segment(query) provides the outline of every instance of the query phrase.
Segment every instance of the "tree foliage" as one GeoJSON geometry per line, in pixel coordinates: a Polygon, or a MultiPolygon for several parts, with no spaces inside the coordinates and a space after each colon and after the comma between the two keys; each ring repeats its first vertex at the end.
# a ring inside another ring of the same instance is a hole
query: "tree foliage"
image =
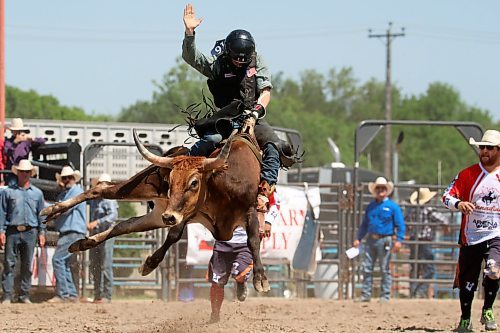
{"type": "MultiPolygon", "coordinates": [[[[321,166],[333,161],[326,139],[331,137],[341,150],[342,162],[349,166],[353,164],[355,130],[361,121],[371,119],[384,119],[385,83],[375,79],[359,82],[352,68],[333,69],[324,74],[311,70],[302,71],[298,79],[286,78],[282,72],[273,76],[272,100],[268,108],[267,120],[274,126],[296,129],[302,134],[306,156],[305,166],[321,166]]],[[[80,108],[61,106],[55,97],[41,96],[33,91],[24,92],[10,86],[7,90],[7,117],[85,120],[113,120],[129,122],[172,123],[184,123],[184,115],[180,110],[202,102],[204,97],[211,98],[205,78],[192,69],[179,58],[174,66],[165,74],[160,82],[153,82],[154,90],[150,100],[137,102],[123,109],[115,119],[108,116],[88,115],[80,108]]],[[[400,180],[414,179],[418,183],[448,183],[458,170],[478,160],[475,153],[454,128],[430,126],[393,126],[393,143],[402,130],[405,138],[398,149],[400,180]]],[[[394,85],[392,94],[393,120],[468,121],[479,123],[484,128],[499,128],[499,122],[495,123],[488,111],[471,106],[461,100],[459,92],[446,83],[437,82],[430,84],[425,92],[419,95],[405,95],[399,85],[394,85]]],[[[381,131],[361,156],[362,167],[383,170],[383,136],[381,131]]]]}

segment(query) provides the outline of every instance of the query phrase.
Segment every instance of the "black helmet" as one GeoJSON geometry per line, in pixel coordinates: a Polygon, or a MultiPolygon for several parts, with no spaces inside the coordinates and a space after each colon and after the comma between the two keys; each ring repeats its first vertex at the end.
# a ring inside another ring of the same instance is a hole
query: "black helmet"
{"type": "Polygon", "coordinates": [[[238,62],[243,63],[250,63],[251,57],[255,50],[255,44],[254,40],[252,36],[248,31],[239,29],[233,31],[226,37],[225,42],[225,49],[230,58],[238,62]]]}

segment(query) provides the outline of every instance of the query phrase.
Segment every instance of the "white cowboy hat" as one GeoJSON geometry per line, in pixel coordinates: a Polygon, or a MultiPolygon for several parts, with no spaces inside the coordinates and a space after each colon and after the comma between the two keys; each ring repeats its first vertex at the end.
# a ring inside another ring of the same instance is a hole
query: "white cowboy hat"
{"type": "Polygon", "coordinates": [[[429,188],[419,188],[418,191],[414,191],[410,196],[410,203],[415,205],[416,203],[417,205],[417,197],[418,199],[418,205],[422,205],[426,203],[432,199],[437,193],[437,191],[432,191],[431,192],[429,188]]]}
{"type": "Polygon", "coordinates": [[[69,166],[64,166],[62,169],[60,174],[58,173],[55,174],[56,179],[58,183],[60,183],[62,179],[60,178],[68,176],[72,176],[74,177],[76,182],[78,182],[81,178],[81,176],[80,171],[76,170],[74,170],[69,166]]]}
{"type": "Polygon", "coordinates": [[[31,177],[34,177],[37,173],[37,169],[36,167],[32,165],[30,161],[26,159],[22,159],[17,166],[15,165],[13,165],[11,169],[14,174],[17,175],[18,175],[18,171],[31,171],[31,177]]]}
{"type": "Polygon", "coordinates": [[[11,122],[11,126],[8,128],[12,131],[24,131],[28,130],[28,128],[24,126],[23,121],[21,118],[13,118],[11,122]]]}
{"type": "Polygon", "coordinates": [[[111,182],[111,177],[110,175],[106,173],[102,173],[99,178],[98,181],[99,182],[111,182]]]}
{"type": "Polygon", "coordinates": [[[390,195],[392,192],[394,188],[394,186],[393,182],[385,180],[387,179],[383,177],[379,177],[374,181],[376,182],[371,182],[368,184],[368,188],[369,192],[373,195],[375,195],[375,188],[378,186],[385,186],[387,189],[387,195],[390,195]]]}
{"type": "Polygon", "coordinates": [[[487,130],[484,134],[480,142],[475,141],[472,137],[469,140],[469,144],[479,146],[479,145],[494,146],[500,146],[500,132],[496,130],[487,130]]]}

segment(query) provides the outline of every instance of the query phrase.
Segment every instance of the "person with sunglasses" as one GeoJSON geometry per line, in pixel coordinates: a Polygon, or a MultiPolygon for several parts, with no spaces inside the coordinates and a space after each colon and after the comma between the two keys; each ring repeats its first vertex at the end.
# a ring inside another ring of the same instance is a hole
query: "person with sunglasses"
{"type": "Polygon", "coordinates": [[[388,198],[394,188],[394,184],[383,177],[378,177],[375,181],[368,184],[368,189],[374,198],[367,207],[361,224],[358,231],[356,239],[353,243],[353,247],[358,248],[362,239],[367,235],[367,239],[364,246],[364,253],[362,265],[363,273],[363,284],[361,298],[361,302],[368,302],[371,300],[373,285],[373,276],[374,266],[378,258],[381,275],[380,302],[386,302],[390,300],[391,293],[392,279],[389,267],[391,256],[391,250],[396,253],[400,248],[405,235],[405,226],[403,214],[401,208],[393,201],[388,198]]]}
{"type": "Polygon", "coordinates": [[[459,242],[460,250],[457,269],[453,288],[459,288],[459,294],[461,309],[461,315],[457,332],[472,332],[471,311],[472,303],[484,260],[485,267],[483,274],[484,301],[480,321],[484,325],[486,330],[497,330],[493,312],[493,305],[499,288],[500,268],[500,132],[496,130],[487,130],[479,143],[470,137],[469,143],[479,148],[478,156],[479,162],[460,171],[445,191],[442,197],[443,204],[451,210],[459,210],[462,214],[459,242]]]}
{"type": "MultiPolygon", "coordinates": [[[[47,302],[52,303],[57,303],[70,302],[75,303],[79,301],[77,287],[72,275],[71,265],[72,253],[69,252],[69,246],[76,241],[85,237],[87,231],[86,208],[85,202],[82,202],[60,216],[55,221],[55,227],[59,234],[57,245],[52,261],[56,280],[56,295],[47,302]]],[[[74,170],[71,166],[67,165],[62,168],[60,175],[56,173],[55,177],[58,184],[62,190],[57,197],[57,202],[61,202],[72,198],[84,192],[78,183],[81,178],[80,171],[74,170]]]]}
{"type": "Polygon", "coordinates": [[[266,114],[266,109],[271,99],[271,91],[273,87],[271,81],[271,75],[261,56],[256,52],[254,39],[250,32],[240,29],[230,32],[224,40],[217,41],[209,57],[198,51],[195,45],[195,29],[201,24],[202,19],[196,17],[194,7],[190,4],[185,6],[183,19],[185,27],[185,35],[182,48],[182,57],[191,66],[203,75],[208,78],[207,84],[213,96],[213,102],[218,109],[212,116],[196,120],[193,126],[200,140],[193,145],[190,150],[190,155],[201,156],[208,156],[216,147],[218,143],[229,136],[235,128],[239,128],[242,118],[246,115],[256,118],[255,135],[258,143],[263,153],[259,191],[256,205],[262,233],[264,224],[264,217],[269,208],[269,197],[277,181],[279,168],[283,167],[288,168],[298,160],[289,144],[279,139],[270,125],[263,119],[266,114]]]}

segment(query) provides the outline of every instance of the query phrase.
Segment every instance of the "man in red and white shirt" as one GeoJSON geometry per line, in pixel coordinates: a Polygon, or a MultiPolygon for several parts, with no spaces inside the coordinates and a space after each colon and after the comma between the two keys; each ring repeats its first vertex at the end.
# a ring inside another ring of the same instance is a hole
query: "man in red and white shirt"
{"type": "Polygon", "coordinates": [[[461,319],[457,330],[461,332],[469,332],[472,328],[470,317],[473,298],[477,286],[483,260],[486,260],[483,283],[485,297],[481,319],[481,323],[485,325],[486,330],[496,330],[497,326],[494,319],[492,308],[499,287],[500,267],[500,132],[496,130],[487,130],[479,143],[472,138],[468,141],[473,145],[478,146],[480,163],[475,164],[459,172],[445,192],[442,199],[445,206],[452,210],[458,209],[462,214],[459,244],[460,244],[460,251],[454,286],[460,289],[461,319]]]}

